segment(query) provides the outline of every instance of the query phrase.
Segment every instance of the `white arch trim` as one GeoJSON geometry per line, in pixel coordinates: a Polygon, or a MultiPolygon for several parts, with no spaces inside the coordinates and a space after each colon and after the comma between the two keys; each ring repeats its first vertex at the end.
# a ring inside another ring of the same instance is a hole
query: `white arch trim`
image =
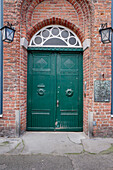
{"type": "Polygon", "coordinates": [[[59,25],[50,25],[48,26],[47,26],[43,28],[33,35],[33,36],[30,41],[29,46],[30,47],[69,47],[78,48],[82,48],[82,46],[80,40],[75,33],[71,30],[63,26],[59,25]]]}

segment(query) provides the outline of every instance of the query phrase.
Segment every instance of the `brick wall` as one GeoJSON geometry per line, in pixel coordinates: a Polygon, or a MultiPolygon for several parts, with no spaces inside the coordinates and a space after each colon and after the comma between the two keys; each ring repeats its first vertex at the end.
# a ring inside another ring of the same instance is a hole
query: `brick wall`
{"type": "Polygon", "coordinates": [[[84,114],[83,112],[84,118],[84,132],[88,135],[88,114],[93,113],[93,119],[97,124],[93,129],[93,136],[113,136],[113,120],[111,117],[111,103],[102,103],[94,102],[94,80],[111,80],[111,49],[110,44],[104,45],[100,42],[99,28],[101,23],[107,22],[110,27],[111,23],[111,0],[46,0],[4,0],[4,25],[7,20],[8,21],[15,25],[16,32],[14,42],[10,44],[4,43],[4,80],[3,113],[3,118],[0,118],[0,135],[6,135],[15,136],[18,132],[18,126],[20,126],[20,131],[23,132],[26,130],[26,112],[27,90],[27,50],[20,46],[20,37],[25,37],[29,41],[35,33],[46,25],[55,24],[66,26],[76,33],[82,43],[86,39],[91,39],[91,47],[85,50],[83,54],[83,72],[84,82],[87,81],[87,87],[86,96],[84,93],[84,114]],[[104,73],[104,79],[102,76],[104,73]]]}
{"type": "MultiPolygon", "coordinates": [[[[108,26],[111,26],[111,18],[110,14],[111,8],[111,1],[104,1],[102,0],[95,3],[95,19],[93,31],[93,35],[94,39],[93,40],[93,44],[91,48],[92,56],[91,66],[93,81],[91,82],[94,89],[94,81],[97,80],[110,80],[111,82],[111,44],[104,44],[100,43],[100,37],[98,34],[98,29],[101,23],[103,23],[107,22],[108,26]]],[[[93,132],[94,136],[113,136],[113,118],[111,118],[111,102],[94,102],[94,90],[92,89],[93,90],[92,97],[92,108],[94,119],[95,122],[96,120],[97,126],[94,126],[94,130],[93,132]]]]}

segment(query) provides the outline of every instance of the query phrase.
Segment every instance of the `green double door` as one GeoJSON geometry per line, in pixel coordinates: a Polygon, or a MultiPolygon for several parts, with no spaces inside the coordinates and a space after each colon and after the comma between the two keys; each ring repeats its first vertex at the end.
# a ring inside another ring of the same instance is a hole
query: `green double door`
{"type": "Polygon", "coordinates": [[[27,107],[27,130],[53,131],[83,131],[83,75],[82,56],[82,52],[73,52],[65,51],[67,52],[37,51],[30,51],[28,57],[28,85],[27,92],[28,90],[27,107]]]}

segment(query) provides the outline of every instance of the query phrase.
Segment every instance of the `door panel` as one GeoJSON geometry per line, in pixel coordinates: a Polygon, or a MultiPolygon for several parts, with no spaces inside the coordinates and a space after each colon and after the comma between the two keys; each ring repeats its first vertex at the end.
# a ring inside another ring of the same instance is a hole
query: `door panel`
{"type": "Polygon", "coordinates": [[[83,89],[82,64],[82,54],[74,52],[52,52],[50,51],[46,52],[32,51],[32,53],[29,53],[28,62],[28,105],[27,128],[29,130],[41,130],[72,131],[82,131],[83,127],[82,102],[83,89]]]}
{"type": "Polygon", "coordinates": [[[60,53],[57,58],[57,84],[58,88],[57,93],[57,97],[59,101],[59,107],[57,107],[57,123],[58,121],[56,128],[59,129],[73,129],[79,126],[78,117],[78,101],[79,103],[78,96],[79,96],[78,91],[78,75],[79,77],[78,70],[78,54],[68,53],[60,53]]]}
{"type": "MultiPolygon", "coordinates": [[[[54,58],[52,53],[51,52],[39,53],[34,52],[33,54],[28,57],[32,57],[32,62],[28,64],[33,66],[31,66],[32,71],[31,73],[32,75],[30,79],[31,79],[30,85],[31,87],[31,95],[28,92],[28,99],[31,97],[31,102],[27,101],[29,102],[27,103],[31,105],[30,116],[31,114],[30,118],[28,115],[28,121],[32,120],[31,121],[31,127],[37,129],[41,129],[45,130],[54,129],[55,115],[55,98],[56,100],[55,93],[56,87],[55,82],[56,80],[55,75],[56,77],[55,68],[55,58],[54,58]]],[[[28,72],[28,80],[29,78],[30,74],[28,72]]]]}

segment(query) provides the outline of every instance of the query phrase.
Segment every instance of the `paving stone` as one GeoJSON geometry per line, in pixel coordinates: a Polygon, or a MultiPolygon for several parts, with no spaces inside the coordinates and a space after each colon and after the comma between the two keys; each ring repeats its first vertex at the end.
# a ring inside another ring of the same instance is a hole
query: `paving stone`
{"type": "Polygon", "coordinates": [[[104,139],[100,138],[101,139],[96,138],[98,139],[82,139],[82,143],[85,151],[92,153],[99,153],[105,150],[106,150],[111,147],[111,142],[112,142],[111,138],[110,141],[108,137],[108,139],[104,139]]]}

